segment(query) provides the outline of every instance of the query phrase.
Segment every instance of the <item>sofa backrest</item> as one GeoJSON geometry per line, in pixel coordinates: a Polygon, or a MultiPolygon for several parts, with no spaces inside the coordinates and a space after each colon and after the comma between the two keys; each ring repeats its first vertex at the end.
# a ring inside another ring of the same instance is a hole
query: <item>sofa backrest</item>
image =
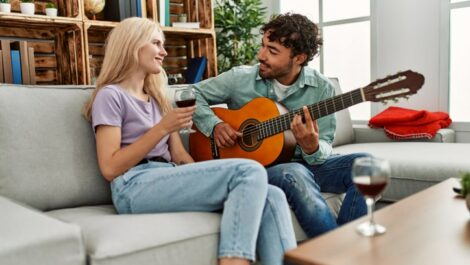
{"type": "Polygon", "coordinates": [[[111,199],[109,185],[101,175],[97,163],[94,137],[91,127],[81,114],[81,109],[91,93],[91,87],[67,86],[62,87],[20,86],[2,84],[0,88],[0,194],[42,210],[47,210],[77,206],[110,203],[111,199]]]}
{"type": "MultiPolygon", "coordinates": [[[[336,132],[334,141],[332,146],[338,146],[346,144],[353,143],[354,139],[354,132],[350,115],[349,111],[347,108],[335,113],[336,117],[336,132]]],[[[332,83],[335,88],[336,96],[343,93],[340,86],[338,78],[329,78],[330,82],[332,83]]]]}

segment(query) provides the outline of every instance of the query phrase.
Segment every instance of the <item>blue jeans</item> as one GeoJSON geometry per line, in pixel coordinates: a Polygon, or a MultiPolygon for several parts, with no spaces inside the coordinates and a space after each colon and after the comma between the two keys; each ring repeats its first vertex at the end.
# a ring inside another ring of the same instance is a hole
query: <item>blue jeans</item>
{"type": "Polygon", "coordinates": [[[223,210],[218,254],[219,258],[228,257],[244,258],[250,260],[255,260],[257,251],[264,264],[282,264],[283,253],[287,250],[295,247],[296,243],[287,202],[284,193],[278,188],[267,184],[267,177],[266,170],[259,164],[253,161],[242,159],[227,159],[210,161],[177,166],[171,163],[151,162],[136,166],[114,180],[111,184],[113,203],[120,214],[158,213],[169,212],[197,211],[210,212],[223,210]]]}
{"type": "Polygon", "coordinates": [[[294,162],[276,165],[267,169],[268,175],[268,182],[282,189],[286,195],[288,201],[298,220],[300,225],[309,237],[314,237],[331,230],[340,225],[355,219],[366,214],[367,210],[364,198],[356,189],[352,181],[351,175],[352,163],[356,157],[370,156],[365,153],[357,153],[348,155],[331,155],[322,165],[309,165],[305,163],[300,163],[294,162]],[[346,193],[345,196],[336,221],[334,217],[321,193],[321,192],[336,193],[346,193]]]}

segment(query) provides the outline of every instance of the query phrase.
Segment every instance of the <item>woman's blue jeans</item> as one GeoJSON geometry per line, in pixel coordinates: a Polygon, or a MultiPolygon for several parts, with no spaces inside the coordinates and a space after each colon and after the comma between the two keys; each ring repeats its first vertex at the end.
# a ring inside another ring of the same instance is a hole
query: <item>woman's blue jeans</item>
{"type": "Polygon", "coordinates": [[[331,230],[340,225],[355,219],[366,214],[367,210],[364,198],[357,190],[352,181],[351,175],[352,163],[356,157],[370,156],[365,153],[356,153],[347,155],[331,155],[322,165],[310,165],[303,163],[292,162],[273,166],[267,169],[269,183],[281,188],[286,195],[289,204],[296,216],[300,225],[309,237],[314,237],[331,230]],[[324,198],[322,197],[321,192],[336,193],[346,193],[336,221],[324,198]]]}
{"type": "Polygon", "coordinates": [[[278,188],[267,184],[267,174],[265,169],[256,162],[244,159],[225,159],[177,166],[171,163],[151,162],[136,166],[114,180],[111,184],[113,203],[120,214],[158,213],[169,212],[197,211],[210,212],[223,210],[218,254],[219,258],[228,257],[234,257],[255,260],[257,252],[264,264],[282,264],[282,258],[285,251],[295,247],[296,243],[288,206],[284,193],[278,188]]]}

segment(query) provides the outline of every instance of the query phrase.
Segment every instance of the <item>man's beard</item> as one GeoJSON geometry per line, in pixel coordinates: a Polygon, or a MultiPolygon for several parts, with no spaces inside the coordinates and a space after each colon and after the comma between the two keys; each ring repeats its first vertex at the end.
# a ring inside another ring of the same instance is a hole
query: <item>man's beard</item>
{"type": "Polygon", "coordinates": [[[260,60],[260,64],[264,64],[267,69],[272,71],[267,73],[263,73],[260,71],[259,70],[259,75],[264,79],[277,79],[284,76],[288,74],[292,71],[293,65],[293,60],[291,59],[286,66],[280,69],[274,70],[272,69],[270,65],[266,64],[261,61],[260,60]]]}

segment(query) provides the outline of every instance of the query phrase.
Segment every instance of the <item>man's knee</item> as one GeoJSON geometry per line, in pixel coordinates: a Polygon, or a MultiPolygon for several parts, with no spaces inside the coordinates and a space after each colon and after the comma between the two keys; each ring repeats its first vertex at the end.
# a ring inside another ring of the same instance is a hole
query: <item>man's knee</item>
{"type": "Polygon", "coordinates": [[[269,184],[275,185],[283,190],[286,194],[289,199],[292,196],[303,196],[308,193],[312,192],[313,190],[318,189],[318,185],[314,182],[313,173],[300,163],[286,163],[288,164],[277,165],[275,170],[268,169],[268,180],[269,184]]]}

